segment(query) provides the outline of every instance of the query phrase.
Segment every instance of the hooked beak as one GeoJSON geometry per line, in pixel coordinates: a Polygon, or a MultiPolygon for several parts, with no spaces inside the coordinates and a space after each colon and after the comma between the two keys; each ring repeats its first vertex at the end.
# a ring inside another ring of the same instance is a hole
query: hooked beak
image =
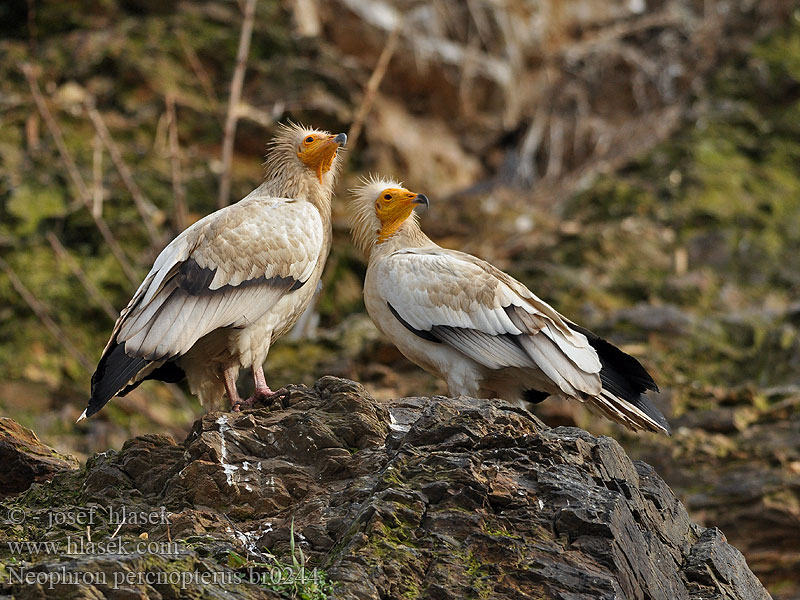
{"type": "Polygon", "coordinates": [[[412,204],[423,205],[427,208],[429,208],[429,201],[427,197],[423,194],[417,194],[412,200],[412,204]]]}

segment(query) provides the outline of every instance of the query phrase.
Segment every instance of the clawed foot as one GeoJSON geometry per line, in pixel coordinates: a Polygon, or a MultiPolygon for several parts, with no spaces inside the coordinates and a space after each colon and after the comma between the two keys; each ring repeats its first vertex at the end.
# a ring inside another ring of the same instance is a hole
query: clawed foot
{"type": "Polygon", "coordinates": [[[282,401],[289,393],[286,388],[281,388],[275,391],[269,390],[258,390],[251,396],[244,400],[239,399],[231,404],[231,412],[240,412],[244,409],[256,407],[269,407],[277,401],[282,401]]]}
{"type": "Polygon", "coordinates": [[[250,406],[261,406],[270,407],[276,400],[280,401],[288,394],[288,390],[285,388],[281,388],[275,391],[273,391],[268,388],[265,390],[256,390],[252,396],[245,401],[250,406]]]}
{"type": "Polygon", "coordinates": [[[236,376],[238,372],[238,367],[234,366],[226,369],[224,373],[225,378],[224,380],[226,392],[231,400],[231,412],[240,412],[244,408],[252,408],[258,406],[270,407],[276,400],[280,400],[282,405],[289,394],[286,388],[282,388],[276,391],[272,391],[268,386],[265,379],[263,371],[263,367],[259,365],[253,369],[255,388],[255,393],[244,401],[240,398],[236,389],[236,376]]]}

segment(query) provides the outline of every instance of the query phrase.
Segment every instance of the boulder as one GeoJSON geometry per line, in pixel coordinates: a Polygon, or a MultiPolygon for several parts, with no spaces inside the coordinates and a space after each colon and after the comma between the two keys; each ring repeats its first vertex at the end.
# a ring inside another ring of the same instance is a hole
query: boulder
{"type": "MultiPolygon", "coordinates": [[[[54,511],[91,515],[93,541],[120,539],[125,555],[86,552],[66,562],[41,551],[14,556],[18,576],[5,591],[20,594],[19,568],[38,573],[78,573],[100,569],[108,575],[106,583],[85,587],[88,598],[109,595],[109,580],[116,572],[148,573],[155,582],[173,572],[219,573],[215,582],[189,578],[193,596],[274,597],[275,592],[299,597],[357,599],[406,598],[540,598],[765,599],[770,597],[741,556],[718,529],[698,527],[660,476],[646,463],[631,460],[615,440],[570,427],[549,428],[530,413],[500,400],[437,397],[376,401],[356,382],[324,376],[311,388],[293,386],[281,404],[233,413],[210,413],[199,420],[181,446],[165,435],[134,437],[120,451],[94,456],[79,477],[38,484],[8,504],[28,517],[8,538],[59,542],[87,537],[82,526],[40,527],[54,511]],[[65,487],[80,491],[61,502],[57,491],[65,487]],[[314,579],[297,578],[297,573],[313,573],[314,579]]],[[[182,587],[132,578],[127,594],[144,598],[154,591],[173,598],[182,587]]],[[[38,584],[37,597],[62,597],[67,589],[38,584]]]]}

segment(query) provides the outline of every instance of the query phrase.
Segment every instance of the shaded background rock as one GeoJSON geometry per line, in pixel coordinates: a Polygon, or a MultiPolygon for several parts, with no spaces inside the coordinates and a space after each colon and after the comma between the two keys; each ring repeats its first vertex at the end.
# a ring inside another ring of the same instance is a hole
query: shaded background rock
{"type": "MultiPolygon", "coordinates": [[[[312,388],[294,387],[283,405],[235,413],[212,413],[199,420],[182,446],[163,435],[133,438],[119,451],[93,457],[79,476],[62,474],[5,503],[6,510],[23,510],[28,518],[3,535],[0,558],[36,573],[53,571],[107,573],[138,572],[157,573],[205,571],[224,574],[239,587],[194,583],[184,592],[206,597],[270,597],[276,586],[255,587],[251,573],[267,572],[276,559],[285,563],[292,544],[297,544],[309,568],[316,567],[335,598],[611,598],[697,599],[701,598],[766,599],[770,597],[737,550],[728,544],[720,530],[693,524],[682,504],[649,464],[631,460],[615,440],[570,427],[549,428],[530,413],[498,400],[434,397],[377,402],[353,381],[324,377],[312,388]],[[99,506],[92,532],[94,541],[118,537],[131,547],[137,540],[174,544],[175,554],[85,555],[63,562],[45,554],[10,554],[6,541],[29,540],[63,541],[81,530],[69,526],[43,528],[41,518],[54,511],[87,510],[99,506]],[[113,518],[103,519],[103,506],[143,513],[165,511],[165,520],[114,525],[113,518]],[[75,496],[57,493],[66,485],[79,492],[75,496]]],[[[3,592],[57,598],[67,595],[69,586],[31,590],[12,582],[3,592]]],[[[177,595],[178,586],[129,586],[130,593],[177,595]]],[[[97,584],[93,593],[110,595],[109,586],[97,584]]]]}

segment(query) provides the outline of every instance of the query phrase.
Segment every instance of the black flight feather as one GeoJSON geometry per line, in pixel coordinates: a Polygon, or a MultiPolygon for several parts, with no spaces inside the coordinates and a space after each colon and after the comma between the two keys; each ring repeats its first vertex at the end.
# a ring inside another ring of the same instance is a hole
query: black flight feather
{"type": "Polygon", "coordinates": [[[103,355],[91,379],[91,396],[86,411],[86,416],[89,417],[96,413],[113,397],[118,393],[120,389],[149,362],[144,358],[128,356],[124,351],[124,344],[117,344],[115,341],[113,347],[103,355]]]}
{"type": "Polygon", "coordinates": [[[421,338],[436,343],[441,343],[443,342],[429,331],[421,330],[415,328],[401,317],[391,304],[387,302],[387,305],[393,315],[403,326],[416,335],[421,338]]]}
{"type": "Polygon", "coordinates": [[[586,336],[590,344],[597,352],[602,364],[622,376],[623,380],[618,383],[621,387],[629,389],[633,392],[642,393],[647,390],[660,391],[651,376],[637,359],[625,353],[604,339],[587,329],[567,321],[570,328],[586,336]]]}
{"type": "Polygon", "coordinates": [[[550,395],[549,393],[533,389],[524,390],[522,394],[523,400],[524,400],[532,404],[537,404],[542,402],[547,399],[550,395]]]}
{"type": "Polygon", "coordinates": [[[570,328],[586,336],[590,344],[596,351],[601,363],[601,370],[600,375],[603,388],[615,396],[630,403],[651,418],[670,434],[670,427],[665,417],[645,394],[647,390],[658,391],[658,387],[650,375],[637,359],[627,354],[607,341],[601,338],[589,330],[567,321],[570,328]]]}
{"type": "Polygon", "coordinates": [[[116,395],[121,397],[126,395],[131,391],[138,387],[141,383],[147,380],[153,380],[162,381],[168,383],[176,383],[184,379],[186,376],[185,372],[172,359],[154,370],[148,375],[144,377],[140,380],[128,385],[116,395]]]}
{"type": "Polygon", "coordinates": [[[177,284],[180,289],[191,295],[200,296],[219,292],[236,287],[241,288],[258,284],[267,284],[277,287],[286,287],[290,292],[301,288],[305,283],[290,276],[276,276],[269,278],[262,276],[244,280],[236,286],[226,284],[214,290],[209,287],[215,278],[217,270],[206,267],[200,267],[194,259],[190,258],[182,263],[177,272],[175,279],[177,284]]]}

